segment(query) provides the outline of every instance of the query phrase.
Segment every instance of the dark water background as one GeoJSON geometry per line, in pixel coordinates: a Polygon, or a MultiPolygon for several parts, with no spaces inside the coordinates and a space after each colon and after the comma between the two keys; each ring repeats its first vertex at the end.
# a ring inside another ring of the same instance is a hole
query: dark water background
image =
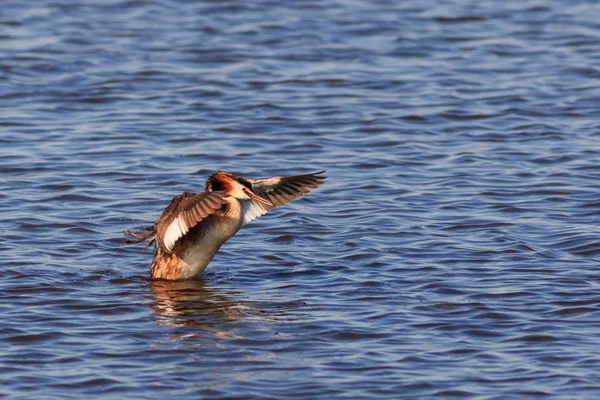
{"type": "Polygon", "coordinates": [[[0,397],[15,399],[297,398],[302,399],[474,398],[479,399],[559,398],[596,399],[600,396],[600,7],[596,1],[220,1],[42,1],[2,1],[0,13],[0,397]],[[221,168],[254,177],[328,170],[327,184],[312,194],[256,220],[223,247],[199,282],[151,282],[147,276],[152,253],[124,243],[121,231],[153,221],[172,197],[185,190],[200,190],[208,173],[221,168]]]}

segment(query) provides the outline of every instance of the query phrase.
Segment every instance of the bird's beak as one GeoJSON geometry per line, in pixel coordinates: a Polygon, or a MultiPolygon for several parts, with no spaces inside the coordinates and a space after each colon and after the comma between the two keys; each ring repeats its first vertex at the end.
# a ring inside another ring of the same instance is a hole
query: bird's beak
{"type": "Polygon", "coordinates": [[[273,206],[273,204],[268,200],[256,194],[249,190],[249,191],[246,192],[252,201],[255,201],[259,203],[263,204],[267,206],[273,206]]]}

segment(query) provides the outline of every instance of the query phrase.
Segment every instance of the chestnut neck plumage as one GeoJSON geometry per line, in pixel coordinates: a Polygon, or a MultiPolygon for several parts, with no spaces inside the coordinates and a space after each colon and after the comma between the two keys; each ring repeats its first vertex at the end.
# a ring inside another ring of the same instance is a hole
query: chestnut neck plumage
{"type": "Polygon", "coordinates": [[[252,190],[250,183],[247,180],[224,171],[219,171],[214,173],[207,179],[205,187],[206,192],[219,191],[223,190],[232,196],[232,193],[228,193],[234,190],[235,186],[240,185],[245,187],[250,190],[252,190]]]}

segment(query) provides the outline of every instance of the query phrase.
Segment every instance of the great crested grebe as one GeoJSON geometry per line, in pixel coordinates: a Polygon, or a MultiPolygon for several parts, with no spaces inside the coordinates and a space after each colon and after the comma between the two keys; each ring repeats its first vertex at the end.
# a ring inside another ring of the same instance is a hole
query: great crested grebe
{"type": "Polygon", "coordinates": [[[126,231],[124,233],[137,239],[134,244],[148,239],[147,247],[155,242],[155,253],[150,269],[152,279],[179,280],[193,278],[202,272],[214,256],[222,244],[234,235],[244,223],[249,222],[275,208],[284,205],[298,197],[310,192],[309,188],[317,188],[326,177],[321,175],[324,171],[308,174],[267,178],[246,179],[224,171],[218,171],[210,176],[206,182],[205,191],[197,193],[185,192],[175,197],[152,226],[145,228],[144,232],[138,233],[126,231]]]}

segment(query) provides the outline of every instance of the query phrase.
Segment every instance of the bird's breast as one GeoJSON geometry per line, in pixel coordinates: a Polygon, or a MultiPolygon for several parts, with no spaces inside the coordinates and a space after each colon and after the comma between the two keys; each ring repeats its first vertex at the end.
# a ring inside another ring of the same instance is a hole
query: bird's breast
{"type": "Polygon", "coordinates": [[[242,217],[240,204],[237,200],[233,199],[232,204],[228,204],[224,209],[212,215],[189,232],[181,243],[181,247],[177,252],[181,254],[182,266],[180,279],[184,279],[196,276],[203,271],[213,257],[224,242],[230,238],[238,231],[242,224],[242,217]]]}

